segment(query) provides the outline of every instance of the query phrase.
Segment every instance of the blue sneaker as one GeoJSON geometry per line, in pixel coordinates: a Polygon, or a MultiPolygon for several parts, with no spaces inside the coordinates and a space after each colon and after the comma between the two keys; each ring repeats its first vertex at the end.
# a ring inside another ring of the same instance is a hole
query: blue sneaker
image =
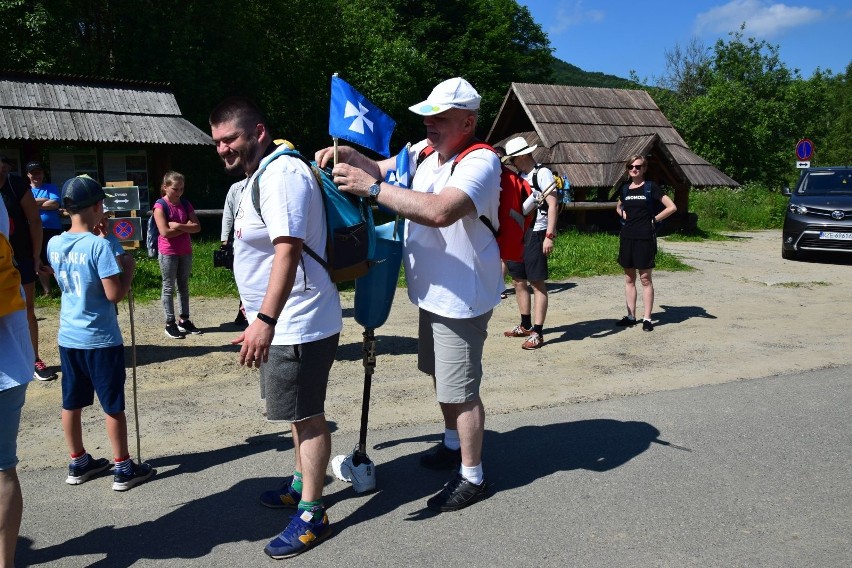
{"type": "Polygon", "coordinates": [[[264,552],[273,559],[283,559],[295,556],[318,544],[332,533],[326,513],[323,511],[322,519],[316,523],[312,521],[313,512],[306,510],[291,518],[289,525],[264,548],[264,552]]]}
{"type": "Polygon", "coordinates": [[[149,464],[143,463],[137,464],[131,461],[133,469],[133,475],[128,475],[122,474],[116,469],[112,489],[116,491],[125,491],[147,480],[151,477],[156,474],[156,470],[152,468],[149,464]]]}
{"type": "Polygon", "coordinates": [[[68,475],[66,479],[66,484],[75,485],[81,484],[93,477],[109,468],[111,464],[108,459],[104,458],[95,459],[89,454],[89,461],[85,467],[76,467],[72,464],[69,464],[68,475]]]}
{"type": "Polygon", "coordinates": [[[287,508],[292,509],[296,509],[301,499],[301,494],[292,488],[290,479],[288,479],[280,489],[267,491],[263,492],[260,496],[260,503],[267,507],[275,509],[287,508]]]}

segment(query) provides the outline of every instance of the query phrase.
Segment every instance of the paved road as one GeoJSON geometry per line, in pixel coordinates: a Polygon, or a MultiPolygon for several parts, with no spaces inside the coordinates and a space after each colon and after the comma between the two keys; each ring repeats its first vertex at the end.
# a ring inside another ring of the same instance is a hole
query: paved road
{"type": "MultiPolygon", "coordinates": [[[[359,497],[344,483],[329,480],[328,498],[335,535],[310,553],[282,562],[290,566],[398,567],[403,566],[532,566],[631,567],[657,566],[848,567],[852,552],[852,366],[833,369],[647,395],[488,418],[485,469],[496,491],[490,499],[458,513],[434,515],[424,509],[425,499],[445,482],[445,475],[418,469],[415,455],[437,440],[437,426],[371,432],[369,453],[378,465],[379,492],[359,497]]],[[[112,492],[108,476],[74,488],[63,483],[64,471],[53,469],[24,473],[25,515],[17,566],[188,566],[268,566],[273,564],[260,549],[286,522],[286,513],[258,506],[255,496],[275,484],[276,472],[293,467],[289,438],[263,436],[236,447],[189,455],[151,457],[160,474],[156,480],[123,494],[112,492]]],[[[346,453],[353,440],[335,439],[334,453],[346,453]]]]}

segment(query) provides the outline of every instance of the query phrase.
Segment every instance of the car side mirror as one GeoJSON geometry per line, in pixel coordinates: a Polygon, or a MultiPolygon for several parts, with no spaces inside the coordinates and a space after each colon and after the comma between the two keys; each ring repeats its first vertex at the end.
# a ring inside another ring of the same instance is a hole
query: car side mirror
{"type": "Polygon", "coordinates": [[[791,195],[791,191],[789,187],[790,186],[783,186],[781,190],[782,195],[790,197],[789,196],[791,195]]]}

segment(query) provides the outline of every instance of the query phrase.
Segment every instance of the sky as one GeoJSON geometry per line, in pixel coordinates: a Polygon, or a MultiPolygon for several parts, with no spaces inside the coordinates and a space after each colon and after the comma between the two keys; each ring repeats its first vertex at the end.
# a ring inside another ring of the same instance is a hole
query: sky
{"type": "Polygon", "coordinates": [[[596,71],[627,78],[634,69],[640,79],[654,85],[666,72],[665,53],[678,45],[685,49],[695,37],[710,49],[719,38],[726,40],[745,22],[744,38],[753,37],[778,46],[781,59],[789,69],[798,69],[804,78],[810,78],[817,67],[843,73],[852,59],[852,43],[849,39],[852,25],[852,2],[848,0],[781,0],[647,0],[639,2],[620,0],[517,0],[527,7],[535,20],[548,35],[556,57],[586,71],[596,71]]]}

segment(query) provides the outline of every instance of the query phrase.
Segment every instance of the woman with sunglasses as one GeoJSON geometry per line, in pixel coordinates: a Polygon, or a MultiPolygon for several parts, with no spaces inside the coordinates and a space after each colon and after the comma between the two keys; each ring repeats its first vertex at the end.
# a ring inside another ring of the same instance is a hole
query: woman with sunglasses
{"type": "Polygon", "coordinates": [[[647,165],[645,157],[633,154],[626,162],[626,168],[630,181],[622,186],[616,206],[616,213],[622,218],[618,263],[623,267],[625,275],[625,295],[628,314],[615,324],[624,327],[631,327],[637,324],[636,313],[637,292],[636,285],[637,270],[642,285],[644,314],[642,325],[643,331],[653,331],[653,324],[651,319],[654,297],[652,275],[657,250],[656,233],[656,225],[677,211],[676,206],[657,184],[651,181],[645,180],[647,165]],[[664,208],[659,211],[658,203],[664,208]]]}

